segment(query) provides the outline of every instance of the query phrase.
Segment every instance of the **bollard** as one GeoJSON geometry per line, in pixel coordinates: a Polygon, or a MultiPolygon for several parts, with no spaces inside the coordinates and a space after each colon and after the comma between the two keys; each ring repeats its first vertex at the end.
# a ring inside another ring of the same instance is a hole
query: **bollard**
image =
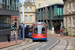
{"type": "Polygon", "coordinates": [[[66,36],[68,36],[68,32],[66,32],[66,36]]]}

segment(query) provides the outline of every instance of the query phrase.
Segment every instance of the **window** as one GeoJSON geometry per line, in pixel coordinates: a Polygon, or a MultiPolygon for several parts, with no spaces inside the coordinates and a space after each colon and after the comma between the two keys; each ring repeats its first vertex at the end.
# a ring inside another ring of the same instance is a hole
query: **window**
{"type": "Polygon", "coordinates": [[[75,0],[73,4],[74,8],[74,12],[75,10],[75,0]]]}
{"type": "Polygon", "coordinates": [[[32,15],[30,15],[30,21],[32,21],[32,15]]]}
{"type": "Polygon", "coordinates": [[[9,29],[11,28],[11,16],[6,16],[2,15],[2,17],[0,14],[0,30],[9,29]]]}
{"type": "Polygon", "coordinates": [[[27,23],[27,15],[25,15],[25,20],[27,23]]]}
{"type": "Polygon", "coordinates": [[[12,0],[12,8],[13,10],[17,10],[16,4],[16,0],[12,0]]]}
{"type": "Polygon", "coordinates": [[[30,11],[32,11],[32,7],[30,7],[30,11]]]}
{"type": "Polygon", "coordinates": [[[34,33],[38,33],[36,34],[41,33],[45,33],[45,25],[34,25],[34,33]]]}
{"type": "Polygon", "coordinates": [[[57,14],[57,6],[54,6],[54,15],[56,18],[57,14]]]}
{"type": "Polygon", "coordinates": [[[39,3],[39,7],[41,7],[41,3],[39,3]]]}
{"type": "Polygon", "coordinates": [[[5,0],[2,0],[2,3],[5,3],[5,0]]]}
{"type": "Polygon", "coordinates": [[[75,28],[75,18],[73,18],[73,24],[75,28]]]}
{"type": "Polygon", "coordinates": [[[10,5],[10,0],[7,0],[7,4],[10,5]]]}
{"type": "Polygon", "coordinates": [[[65,17],[65,23],[64,24],[66,29],[68,27],[66,26],[71,24],[68,24],[68,22],[68,17],[65,17]]]}
{"type": "Polygon", "coordinates": [[[71,13],[71,1],[69,4],[70,11],[71,13]]]}
{"type": "Polygon", "coordinates": [[[17,8],[19,5],[19,0],[17,0],[17,8]]]}
{"type": "Polygon", "coordinates": [[[25,7],[25,11],[27,11],[27,7],[25,7]]]}
{"type": "Polygon", "coordinates": [[[71,26],[71,16],[69,19],[70,23],[70,28],[71,26]]]}
{"type": "Polygon", "coordinates": [[[67,9],[67,4],[65,4],[65,14],[67,14],[68,8],[67,9]]]}
{"type": "Polygon", "coordinates": [[[60,8],[60,15],[63,15],[63,8],[60,8]]]}

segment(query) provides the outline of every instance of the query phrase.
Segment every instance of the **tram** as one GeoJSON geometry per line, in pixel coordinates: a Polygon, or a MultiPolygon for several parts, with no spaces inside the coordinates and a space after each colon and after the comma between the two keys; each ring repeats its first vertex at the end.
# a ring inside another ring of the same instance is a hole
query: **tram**
{"type": "Polygon", "coordinates": [[[25,37],[31,37],[32,39],[32,25],[27,25],[25,29],[25,37]]]}
{"type": "MultiPolygon", "coordinates": [[[[26,25],[25,29],[24,29],[25,32],[24,33],[25,33],[24,36],[27,37],[31,37],[32,39],[32,25],[26,25]]],[[[23,29],[22,31],[21,29],[21,38],[23,35],[23,32],[22,34],[23,29]]]]}
{"type": "Polygon", "coordinates": [[[47,24],[46,24],[42,22],[36,22],[31,26],[33,26],[33,30],[32,37],[33,42],[36,40],[42,40],[46,41],[47,39],[47,24]]]}
{"type": "Polygon", "coordinates": [[[29,25],[29,30],[28,37],[31,37],[32,39],[32,31],[33,33],[32,29],[33,31],[32,25],[29,25]]]}

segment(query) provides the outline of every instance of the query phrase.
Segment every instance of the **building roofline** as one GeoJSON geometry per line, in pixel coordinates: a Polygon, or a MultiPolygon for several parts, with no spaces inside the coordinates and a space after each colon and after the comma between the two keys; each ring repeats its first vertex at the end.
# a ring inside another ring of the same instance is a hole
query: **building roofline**
{"type": "Polygon", "coordinates": [[[53,3],[55,4],[51,4],[51,5],[39,8],[37,9],[39,9],[51,6],[58,5],[65,5],[62,3],[53,3]]]}
{"type": "Polygon", "coordinates": [[[66,0],[62,0],[64,1],[66,0]]]}

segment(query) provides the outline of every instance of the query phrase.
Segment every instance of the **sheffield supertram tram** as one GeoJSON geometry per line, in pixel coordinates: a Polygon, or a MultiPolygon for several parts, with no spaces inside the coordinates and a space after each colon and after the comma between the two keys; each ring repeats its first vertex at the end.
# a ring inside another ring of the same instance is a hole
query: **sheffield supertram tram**
{"type": "Polygon", "coordinates": [[[33,31],[32,38],[33,42],[36,40],[42,40],[47,41],[47,24],[46,24],[42,22],[36,22],[32,25],[33,27],[33,31]]]}

